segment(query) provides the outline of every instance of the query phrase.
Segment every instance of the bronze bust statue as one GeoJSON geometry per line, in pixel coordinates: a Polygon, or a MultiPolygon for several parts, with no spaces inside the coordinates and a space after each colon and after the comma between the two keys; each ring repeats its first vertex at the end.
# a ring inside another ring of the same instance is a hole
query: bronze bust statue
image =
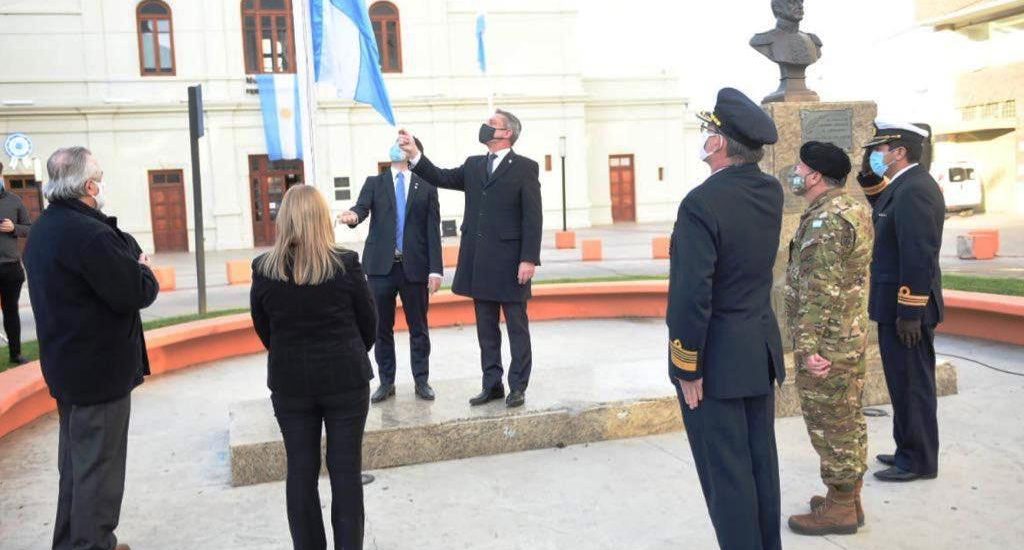
{"type": "Polygon", "coordinates": [[[799,31],[799,24],[803,17],[803,0],[772,0],[771,4],[777,23],[774,29],[753,36],[749,44],[760,53],[779,65],[780,71],[780,85],[776,91],[764,98],[763,103],[777,102],[819,101],[819,95],[806,87],[805,76],[806,67],[820,59],[822,42],[816,35],[799,31]]]}

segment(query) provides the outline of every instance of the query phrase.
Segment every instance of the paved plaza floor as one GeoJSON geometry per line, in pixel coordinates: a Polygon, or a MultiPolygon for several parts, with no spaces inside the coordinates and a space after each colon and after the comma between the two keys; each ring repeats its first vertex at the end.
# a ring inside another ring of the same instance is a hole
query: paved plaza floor
{"type": "MultiPolygon", "coordinates": [[[[378,480],[366,488],[367,549],[573,549],[712,549],[716,545],[683,432],[665,435],[373,471],[378,480]]],[[[266,397],[264,356],[252,355],[152,379],[133,394],[127,487],[119,536],[136,548],[155,550],[191,548],[281,549],[289,547],[283,482],[231,489],[227,453],[227,407],[233,401],[266,397]]],[[[1008,549],[1020,547],[1024,532],[1019,516],[1024,504],[1024,379],[953,357],[960,379],[960,394],[939,399],[942,448],[939,479],[902,485],[881,484],[868,476],[864,491],[867,525],[858,535],[820,539],[799,537],[784,529],[784,547],[799,549],[1008,549]]],[[[0,549],[17,550],[43,549],[48,543],[55,509],[57,421],[53,413],[0,440],[0,549]]],[[[574,369],[597,362],[631,362],[639,369],[664,370],[664,325],[655,319],[534,323],[536,372],[574,369]]],[[[800,417],[777,420],[784,514],[803,511],[808,497],[820,488],[817,463],[800,417]]],[[[477,350],[472,327],[434,330],[433,380],[477,377],[477,350]]],[[[967,357],[1024,374],[1024,349],[940,335],[936,347],[942,353],[967,357]]],[[[868,418],[870,454],[891,451],[889,417],[868,418]]],[[[399,361],[398,399],[413,399],[407,357],[399,361]]],[[[330,494],[326,479],[320,480],[325,514],[329,514],[330,494]]],[[[439,395],[439,399],[464,402],[468,395],[439,395]]],[[[399,336],[400,350],[407,350],[407,337],[399,336]]]]}

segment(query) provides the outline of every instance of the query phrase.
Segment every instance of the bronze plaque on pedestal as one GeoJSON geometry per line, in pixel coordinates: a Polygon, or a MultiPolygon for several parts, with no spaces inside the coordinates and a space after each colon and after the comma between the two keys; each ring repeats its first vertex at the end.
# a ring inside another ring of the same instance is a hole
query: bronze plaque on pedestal
{"type": "Polygon", "coordinates": [[[810,110],[802,109],[800,113],[802,137],[802,142],[813,141],[830,142],[849,152],[853,150],[853,114],[851,109],[833,110],[810,110]]]}

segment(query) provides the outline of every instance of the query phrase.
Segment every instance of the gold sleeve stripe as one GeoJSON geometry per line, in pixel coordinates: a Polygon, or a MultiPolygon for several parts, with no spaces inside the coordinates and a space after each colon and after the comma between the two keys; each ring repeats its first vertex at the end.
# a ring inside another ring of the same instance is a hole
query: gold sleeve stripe
{"type": "Polygon", "coordinates": [[[929,299],[929,295],[913,295],[910,288],[906,286],[901,286],[898,292],[898,304],[911,307],[923,307],[927,305],[929,299]]]}
{"type": "Polygon", "coordinates": [[[670,352],[672,364],[685,372],[697,372],[697,364],[698,352],[695,350],[688,350],[683,347],[680,340],[676,339],[670,343],[670,352]]]}
{"type": "Polygon", "coordinates": [[[873,196],[881,193],[887,187],[889,183],[887,179],[883,179],[883,181],[876,185],[868,187],[863,187],[864,194],[868,196],[873,196]]]}

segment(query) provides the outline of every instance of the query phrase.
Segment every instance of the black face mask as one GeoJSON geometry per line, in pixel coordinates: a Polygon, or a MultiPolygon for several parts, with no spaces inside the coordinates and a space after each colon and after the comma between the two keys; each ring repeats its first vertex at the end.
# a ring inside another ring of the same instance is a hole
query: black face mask
{"type": "Polygon", "coordinates": [[[495,133],[497,129],[486,124],[482,124],[479,131],[478,138],[480,143],[485,145],[491,141],[495,139],[495,133]]]}

